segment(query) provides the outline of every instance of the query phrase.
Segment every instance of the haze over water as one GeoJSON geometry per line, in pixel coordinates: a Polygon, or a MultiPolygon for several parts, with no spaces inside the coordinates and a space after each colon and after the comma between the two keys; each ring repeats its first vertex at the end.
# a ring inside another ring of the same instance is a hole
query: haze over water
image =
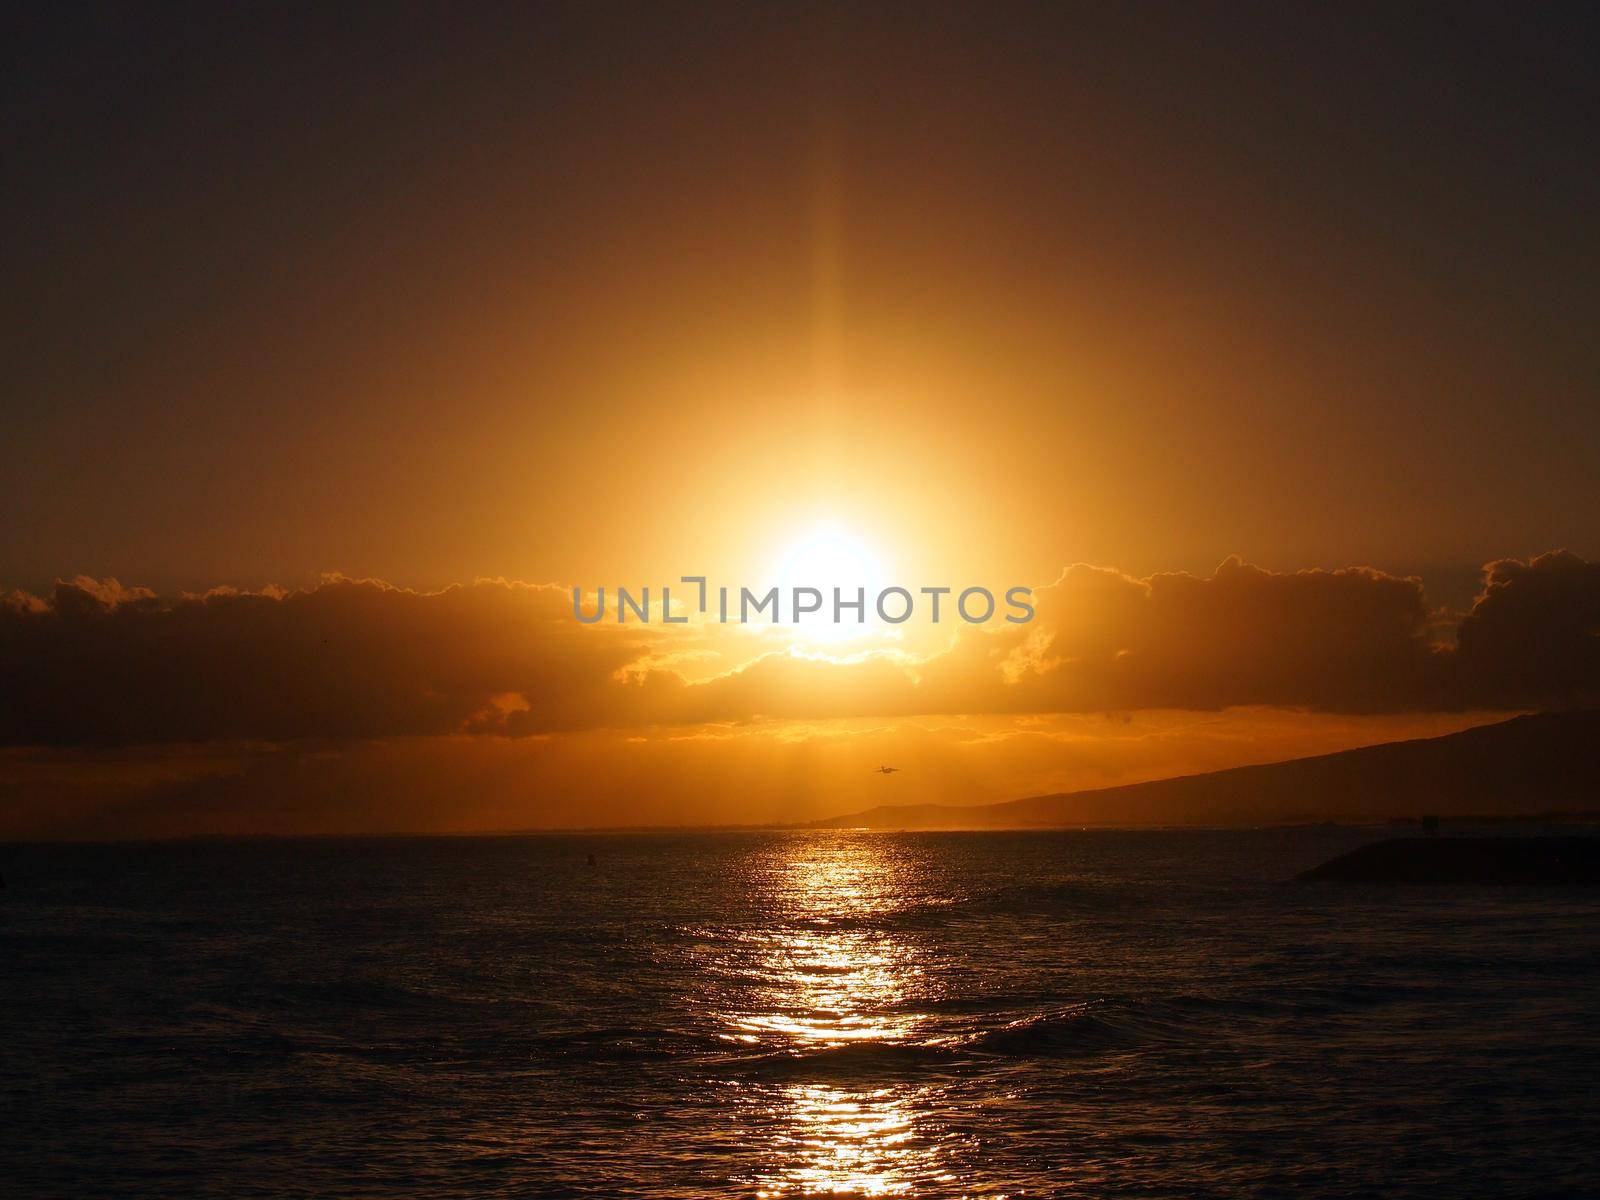
{"type": "Polygon", "coordinates": [[[12,847],[0,935],[8,1052],[0,1069],[12,1131],[0,1150],[0,1172],[26,1195],[618,1196],[1282,1194],[1495,1195],[1592,1189],[1600,1118],[1581,1100],[1600,1084],[1594,899],[1560,890],[1282,887],[1283,879],[1377,832],[1374,830],[976,834],[779,833],[12,847]]]}

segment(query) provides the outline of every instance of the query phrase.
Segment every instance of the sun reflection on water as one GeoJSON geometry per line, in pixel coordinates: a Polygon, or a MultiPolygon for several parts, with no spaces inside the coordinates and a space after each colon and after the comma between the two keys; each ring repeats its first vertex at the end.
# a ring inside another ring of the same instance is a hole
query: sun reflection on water
{"type": "Polygon", "coordinates": [[[754,1179],[759,1195],[904,1195],[940,1178],[931,1088],[882,1077],[869,1060],[847,1057],[913,1041],[925,1020],[916,1003],[927,967],[923,949],[874,920],[908,902],[907,868],[893,843],[868,837],[802,839],[777,851],[760,878],[779,921],[755,937],[748,969],[754,982],[746,1010],[725,1013],[727,1037],[768,1046],[804,1065],[820,1064],[791,1082],[757,1085],[751,1096],[770,1135],[771,1161],[754,1179]]]}
{"type": "Polygon", "coordinates": [[[913,1096],[898,1088],[855,1091],[819,1084],[800,1084],[784,1089],[791,1131],[776,1138],[777,1166],[771,1175],[762,1179],[761,1196],[775,1196],[787,1193],[878,1196],[910,1194],[916,1177],[927,1178],[922,1166],[924,1148],[916,1143],[913,1127],[919,1115],[913,1096]]]}

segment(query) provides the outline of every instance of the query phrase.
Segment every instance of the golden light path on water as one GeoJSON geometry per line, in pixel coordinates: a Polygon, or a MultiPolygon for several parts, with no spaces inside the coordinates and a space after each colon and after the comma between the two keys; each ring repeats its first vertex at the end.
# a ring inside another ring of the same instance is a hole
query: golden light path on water
{"type": "MultiPolygon", "coordinates": [[[[761,878],[774,912],[782,914],[781,927],[762,931],[750,967],[756,984],[749,1010],[726,1013],[728,1037],[775,1046],[798,1057],[833,1051],[844,1055],[879,1044],[902,1044],[915,1038],[925,1020],[911,1004],[927,968],[924,953],[910,941],[875,926],[870,918],[907,902],[906,865],[886,838],[801,839],[775,854],[761,878]]],[[[755,1098],[768,1109],[761,1125],[780,1129],[771,1139],[772,1163],[754,1179],[759,1195],[904,1195],[936,1183],[948,1187],[956,1181],[939,1167],[938,1137],[932,1130],[934,1089],[897,1080],[848,1083],[807,1079],[760,1088],[755,1098]]]]}

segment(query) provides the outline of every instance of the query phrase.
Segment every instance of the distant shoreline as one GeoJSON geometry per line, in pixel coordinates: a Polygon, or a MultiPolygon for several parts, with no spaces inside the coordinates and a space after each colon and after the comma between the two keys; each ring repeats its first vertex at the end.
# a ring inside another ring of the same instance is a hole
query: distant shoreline
{"type": "MultiPolygon", "coordinates": [[[[117,846],[452,840],[513,840],[538,838],[651,837],[758,834],[763,833],[969,835],[1003,835],[1025,833],[1277,832],[1326,829],[1390,831],[1422,828],[1420,819],[1398,819],[1387,821],[1338,820],[1243,824],[1208,823],[1039,825],[947,827],[927,828],[807,823],[716,825],[666,825],[563,827],[499,830],[220,834],[208,834],[115,838],[42,838],[0,841],[0,849],[40,846],[117,846]]],[[[1444,819],[1440,828],[1457,831],[1475,828],[1496,829],[1519,825],[1571,828],[1600,825],[1600,810],[1566,813],[1491,815],[1444,819]]]]}

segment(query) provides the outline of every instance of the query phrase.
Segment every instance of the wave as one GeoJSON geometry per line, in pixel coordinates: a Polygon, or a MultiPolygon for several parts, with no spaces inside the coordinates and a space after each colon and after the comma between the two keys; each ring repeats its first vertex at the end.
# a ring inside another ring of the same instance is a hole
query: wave
{"type": "Polygon", "coordinates": [[[1091,1003],[1018,1017],[993,1027],[916,1040],[835,1043],[811,1047],[765,1048],[761,1053],[723,1055],[717,1065],[770,1080],[826,1074],[830,1079],[965,1070],[986,1061],[1073,1056],[1091,1056],[1134,1048],[1142,1041],[1138,1029],[1108,1018],[1091,1003]]]}
{"type": "Polygon", "coordinates": [[[791,1076],[823,1071],[849,1073],[891,1072],[973,1065],[989,1060],[1093,1056],[1137,1050],[1156,1043],[1186,1040],[1184,1024],[1156,1013],[1139,1014],[1100,999],[1034,1011],[989,1012],[975,1028],[972,1021],[958,1022],[951,1030],[912,1038],[775,1045],[771,1042],[730,1047],[724,1040],[713,1053],[700,1055],[709,1065],[767,1076],[791,1076]]]}
{"type": "Polygon", "coordinates": [[[948,1042],[974,1053],[1019,1057],[1093,1054],[1111,1050],[1132,1048],[1147,1039],[1134,1022],[1116,1017],[1104,1001],[1091,1001],[1018,1017],[996,1027],[954,1037],[948,1042]]]}
{"type": "Polygon", "coordinates": [[[553,1057],[574,1057],[589,1061],[641,1061],[668,1060],[692,1054],[694,1049],[679,1032],[663,1028],[622,1026],[545,1033],[533,1038],[532,1047],[553,1057]]]}

